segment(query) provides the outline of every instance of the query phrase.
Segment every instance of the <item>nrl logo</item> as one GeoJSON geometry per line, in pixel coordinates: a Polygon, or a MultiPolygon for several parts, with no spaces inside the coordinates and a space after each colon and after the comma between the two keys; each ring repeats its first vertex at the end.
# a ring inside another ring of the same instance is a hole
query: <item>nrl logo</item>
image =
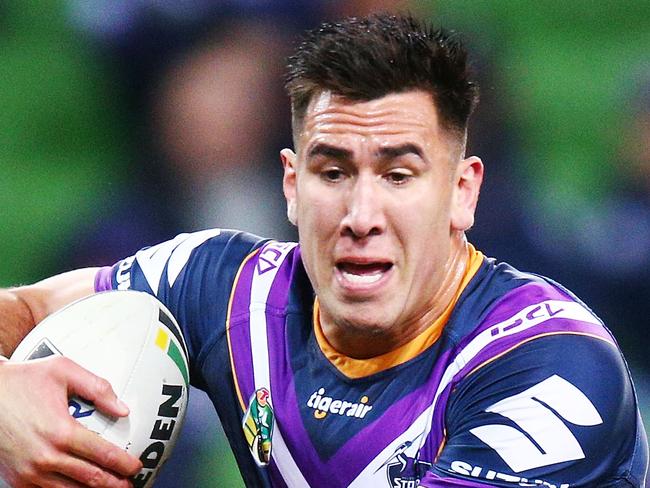
{"type": "Polygon", "coordinates": [[[270,460],[272,445],[272,439],[274,424],[274,414],[270,402],[270,394],[268,389],[263,387],[258,389],[252,396],[242,423],[245,437],[252,455],[257,465],[261,467],[267,466],[270,460]]]}

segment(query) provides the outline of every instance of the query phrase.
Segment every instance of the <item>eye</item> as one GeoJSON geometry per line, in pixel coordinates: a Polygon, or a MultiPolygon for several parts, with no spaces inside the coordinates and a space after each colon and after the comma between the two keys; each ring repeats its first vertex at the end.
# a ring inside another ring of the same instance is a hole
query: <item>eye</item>
{"type": "Polygon", "coordinates": [[[390,183],[397,186],[402,185],[408,182],[413,176],[411,173],[404,170],[392,170],[384,175],[384,178],[390,183]]]}
{"type": "Polygon", "coordinates": [[[336,182],[341,181],[344,177],[344,172],[339,168],[333,167],[335,168],[327,168],[321,172],[321,176],[325,181],[332,182],[336,182]]]}

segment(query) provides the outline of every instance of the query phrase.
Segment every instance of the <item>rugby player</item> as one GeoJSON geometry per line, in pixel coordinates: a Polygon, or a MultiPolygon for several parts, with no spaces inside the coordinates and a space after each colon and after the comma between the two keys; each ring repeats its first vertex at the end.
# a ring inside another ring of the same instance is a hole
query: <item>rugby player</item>
{"type": "MultiPolygon", "coordinates": [[[[629,372],[616,342],[598,317],[566,288],[544,277],[522,272],[484,255],[467,241],[465,233],[472,226],[484,169],[481,159],[465,154],[468,119],[477,102],[478,89],[469,72],[466,51],[455,37],[406,16],[381,15],[326,24],[308,33],[289,62],[287,86],[291,99],[295,150],[281,151],[288,218],[298,227],[299,243],[280,242],[240,232],[213,229],[189,234],[138,252],[110,267],[76,270],[2,293],[1,350],[6,356],[39,320],[75,299],[104,290],[135,289],[153,294],[169,308],[182,326],[189,349],[193,385],[206,390],[218,412],[247,486],[378,487],[644,487],[649,452],[629,372]]],[[[113,416],[129,414],[107,383],[61,357],[36,363],[0,363],[0,473],[13,486],[73,487],[86,486],[125,487],[141,463],[83,428],[68,416],[67,395],[78,394],[113,416]]]]}

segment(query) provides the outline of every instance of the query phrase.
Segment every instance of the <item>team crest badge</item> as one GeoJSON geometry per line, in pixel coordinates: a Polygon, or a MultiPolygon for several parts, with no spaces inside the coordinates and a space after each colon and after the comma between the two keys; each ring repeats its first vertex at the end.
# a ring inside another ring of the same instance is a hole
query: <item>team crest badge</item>
{"type": "Polygon", "coordinates": [[[257,465],[262,467],[268,465],[271,456],[272,444],[272,437],[274,425],[274,414],[270,402],[270,394],[267,388],[259,388],[252,396],[242,424],[246,440],[252,455],[257,465]]]}
{"type": "Polygon", "coordinates": [[[399,446],[397,448],[391,457],[381,466],[375,472],[385,467],[390,488],[414,488],[420,485],[420,481],[431,467],[431,463],[419,459],[419,452],[410,455],[408,454],[414,444],[415,439],[411,441],[407,441],[399,446]]]}
{"type": "Polygon", "coordinates": [[[414,488],[420,485],[420,481],[431,467],[431,463],[422,461],[402,455],[392,462],[387,465],[387,475],[391,488],[414,488]]]}

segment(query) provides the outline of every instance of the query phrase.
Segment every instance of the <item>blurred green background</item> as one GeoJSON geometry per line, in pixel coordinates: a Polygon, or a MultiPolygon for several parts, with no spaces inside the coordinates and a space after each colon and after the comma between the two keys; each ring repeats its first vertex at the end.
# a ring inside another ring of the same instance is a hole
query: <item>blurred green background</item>
{"type": "MultiPolygon", "coordinates": [[[[270,29],[285,54],[295,40],[295,33],[323,18],[395,7],[406,8],[432,20],[434,24],[460,31],[474,52],[476,69],[481,73],[483,102],[470,132],[470,145],[486,162],[488,182],[471,239],[483,249],[518,266],[558,278],[589,303],[614,330],[632,366],[646,424],[650,423],[650,365],[647,359],[650,292],[650,116],[650,18],[650,2],[630,0],[455,1],[263,2],[251,13],[250,2],[134,2],[5,0],[0,5],[0,287],[26,283],[81,265],[104,265],[156,241],[213,221],[185,218],[176,208],[202,209],[205,203],[189,199],[198,178],[178,183],[178,162],[193,139],[190,134],[170,149],[164,134],[182,134],[183,119],[166,104],[178,92],[175,83],[192,51],[215,47],[224,66],[231,51],[234,58],[239,36],[219,36],[220,31],[245,33],[251,18],[270,29]]],[[[185,463],[177,462],[158,486],[241,486],[241,482],[207,401],[197,391],[195,411],[186,428],[185,463]]],[[[265,95],[277,101],[273,132],[250,158],[269,183],[263,198],[276,202],[280,194],[278,148],[290,143],[286,102],[275,84],[265,95]]],[[[224,181],[241,179],[231,163],[217,166],[224,181]]],[[[269,72],[279,81],[282,58],[276,66],[258,70],[262,87],[269,72]]],[[[197,171],[199,164],[190,156],[179,171],[197,171]]]]}

